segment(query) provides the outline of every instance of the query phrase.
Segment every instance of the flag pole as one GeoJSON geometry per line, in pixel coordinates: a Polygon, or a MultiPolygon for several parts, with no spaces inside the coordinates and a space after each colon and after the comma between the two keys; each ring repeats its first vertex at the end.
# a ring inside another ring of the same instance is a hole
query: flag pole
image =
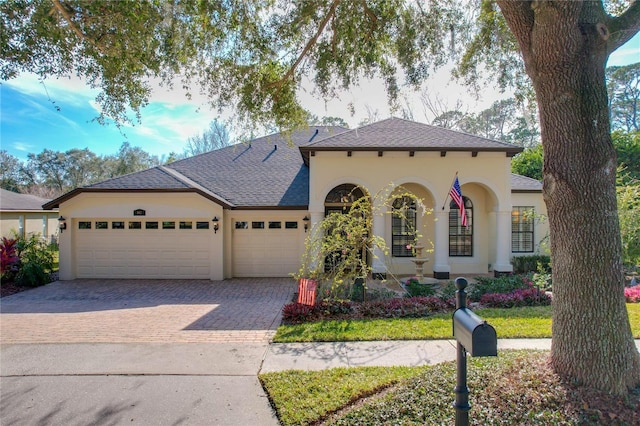
{"type": "Polygon", "coordinates": [[[442,210],[444,210],[446,205],[447,200],[448,200],[451,188],[452,188],[456,178],[458,175],[458,171],[456,171],[456,172],[453,179],[452,180],[452,184],[451,182],[450,188],[444,201],[444,203],[442,207],[442,210]]]}

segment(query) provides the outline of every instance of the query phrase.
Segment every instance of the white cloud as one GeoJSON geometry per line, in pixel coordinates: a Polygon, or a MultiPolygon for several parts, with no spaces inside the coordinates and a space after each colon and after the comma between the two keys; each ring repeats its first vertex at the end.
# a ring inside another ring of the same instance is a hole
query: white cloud
{"type": "Polygon", "coordinates": [[[18,142],[13,142],[13,147],[15,150],[23,152],[28,153],[32,152],[34,145],[27,143],[28,142],[16,141],[18,142]]]}

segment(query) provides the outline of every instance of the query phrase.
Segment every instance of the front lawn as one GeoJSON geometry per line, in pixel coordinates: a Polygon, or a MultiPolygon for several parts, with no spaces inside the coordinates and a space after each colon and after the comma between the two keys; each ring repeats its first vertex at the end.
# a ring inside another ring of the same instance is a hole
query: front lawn
{"type": "MultiPolygon", "coordinates": [[[[404,318],[345,320],[328,320],[279,326],[273,342],[281,343],[323,341],[364,341],[387,340],[417,340],[448,339],[452,338],[452,313],[444,313],[422,318],[404,318]]],[[[474,312],[488,321],[496,330],[498,338],[551,338],[551,306],[538,306],[534,307],[478,309],[474,312]]],[[[640,303],[629,303],[627,307],[634,337],[640,339],[640,303]]]]}
{"type": "MultiPolygon", "coordinates": [[[[454,398],[453,388],[456,382],[456,362],[448,362],[439,365],[416,367],[371,367],[346,369],[342,368],[315,372],[289,371],[260,374],[260,378],[282,425],[454,425],[455,412],[452,406],[454,398]]],[[[563,381],[551,370],[547,361],[548,351],[500,351],[499,357],[469,358],[468,379],[471,424],[514,425],[625,425],[640,424],[640,389],[629,393],[626,398],[616,398],[604,393],[563,381]]]]}

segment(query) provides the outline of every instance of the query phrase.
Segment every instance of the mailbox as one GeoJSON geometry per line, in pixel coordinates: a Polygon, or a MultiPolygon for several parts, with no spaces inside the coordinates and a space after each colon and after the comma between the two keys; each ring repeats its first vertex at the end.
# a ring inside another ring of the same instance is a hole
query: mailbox
{"type": "Polygon", "coordinates": [[[497,337],[495,329],[484,320],[466,308],[458,308],[453,315],[453,334],[456,339],[472,357],[497,356],[497,337]]]}

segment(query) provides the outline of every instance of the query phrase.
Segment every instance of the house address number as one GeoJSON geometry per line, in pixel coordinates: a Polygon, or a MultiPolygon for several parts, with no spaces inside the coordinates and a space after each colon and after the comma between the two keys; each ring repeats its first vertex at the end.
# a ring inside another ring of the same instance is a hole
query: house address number
{"type": "Polygon", "coordinates": [[[146,215],[146,211],[142,209],[135,209],[133,213],[134,216],[144,216],[146,215]]]}

